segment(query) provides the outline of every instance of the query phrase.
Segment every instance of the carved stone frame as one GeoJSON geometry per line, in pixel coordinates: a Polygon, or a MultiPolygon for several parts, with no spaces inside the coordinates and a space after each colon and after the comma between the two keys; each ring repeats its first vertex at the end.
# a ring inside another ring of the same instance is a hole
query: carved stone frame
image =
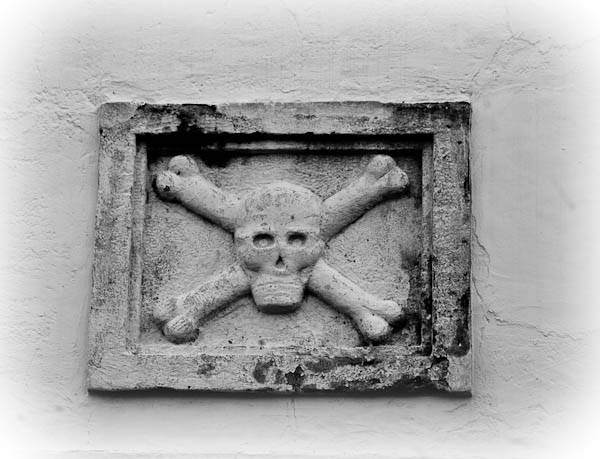
{"type": "Polygon", "coordinates": [[[434,388],[450,392],[469,394],[471,386],[470,300],[470,192],[468,139],[470,126],[470,107],[469,103],[387,104],[368,102],[338,103],[197,105],[152,105],[121,103],[104,104],[99,111],[100,135],[99,180],[88,364],[90,390],[124,390],[162,388],[225,391],[269,390],[273,391],[374,390],[434,388]],[[337,349],[280,349],[267,352],[245,347],[217,349],[209,353],[200,353],[191,346],[146,346],[139,343],[143,218],[144,214],[147,156],[138,135],[196,131],[196,133],[290,135],[335,134],[364,136],[419,135],[430,139],[429,159],[423,158],[424,177],[429,172],[428,202],[431,242],[423,251],[431,272],[430,342],[418,349],[404,349],[390,345],[337,349]]]}

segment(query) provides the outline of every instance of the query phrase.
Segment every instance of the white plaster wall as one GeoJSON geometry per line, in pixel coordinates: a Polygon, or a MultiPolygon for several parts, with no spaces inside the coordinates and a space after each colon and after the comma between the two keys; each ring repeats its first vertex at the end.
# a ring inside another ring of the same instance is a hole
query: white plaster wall
{"type": "Polygon", "coordinates": [[[0,185],[2,252],[0,263],[0,447],[13,456],[95,458],[117,456],[153,458],[186,457],[268,457],[297,456],[446,458],[513,457],[600,457],[598,368],[599,302],[591,293],[598,284],[596,264],[600,254],[595,215],[600,209],[596,184],[600,173],[599,110],[600,7],[593,1],[548,2],[484,1],[215,1],[92,1],[26,2],[3,1],[0,5],[0,185]],[[473,103],[472,162],[474,228],[473,253],[473,295],[474,395],[470,399],[429,396],[404,397],[203,395],[187,393],[88,395],[85,386],[86,347],[96,189],[98,142],[96,110],[105,101],[198,102],[375,100],[396,102],[467,100],[473,103]]]}

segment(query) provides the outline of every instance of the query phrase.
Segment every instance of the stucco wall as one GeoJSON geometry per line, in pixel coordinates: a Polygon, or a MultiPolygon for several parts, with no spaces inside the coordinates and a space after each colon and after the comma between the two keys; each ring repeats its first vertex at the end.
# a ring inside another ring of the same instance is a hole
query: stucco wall
{"type": "Polygon", "coordinates": [[[1,188],[0,347],[1,447],[40,458],[40,450],[57,457],[107,457],[101,452],[116,452],[134,457],[174,457],[170,453],[212,453],[217,457],[307,455],[445,458],[506,457],[597,457],[600,452],[597,416],[599,404],[597,348],[600,318],[592,291],[597,284],[595,264],[600,252],[595,225],[600,202],[595,188],[600,170],[599,113],[599,7],[592,2],[434,1],[424,2],[360,1],[202,2],[164,1],[124,2],[106,1],[10,2],[0,4],[0,134],[1,188]],[[431,395],[414,397],[207,395],[188,393],[137,393],[122,395],[88,395],[85,385],[87,331],[97,174],[98,135],[96,111],[106,101],[225,103],[251,101],[338,101],[367,100],[398,102],[465,100],[472,102],[473,294],[474,397],[467,399],[431,395]]]}

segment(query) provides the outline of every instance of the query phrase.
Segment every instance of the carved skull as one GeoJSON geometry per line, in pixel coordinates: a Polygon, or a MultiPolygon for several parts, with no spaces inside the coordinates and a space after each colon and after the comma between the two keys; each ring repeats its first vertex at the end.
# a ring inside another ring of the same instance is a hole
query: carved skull
{"type": "Polygon", "coordinates": [[[305,286],[313,266],[319,259],[324,248],[324,242],[320,235],[320,223],[322,207],[322,200],[308,189],[285,182],[275,182],[250,194],[244,202],[234,236],[236,250],[241,265],[250,279],[252,296],[259,310],[268,313],[288,313],[299,307],[304,295],[305,286]]]}

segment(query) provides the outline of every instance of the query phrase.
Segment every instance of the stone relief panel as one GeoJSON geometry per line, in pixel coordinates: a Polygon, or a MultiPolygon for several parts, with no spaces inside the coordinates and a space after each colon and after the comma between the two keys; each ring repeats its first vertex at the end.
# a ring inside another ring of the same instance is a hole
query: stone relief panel
{"type": "Polygon", "coordinates": [[[421,106],[384,106],[377,104],[258,105],[234,106],[236,113],[205,106],[140,106],[109,103],[101,114],[100,189],[90,344],[90,388],[105,390],[157,387],[210,390],[275,390],[279,391],[415,389],[427,387],[468,393],[470,377],[468,275],[468,106],[451,107],[447,114],[435,103],[430,108],[441,120],[435,124],[421,106]],[[418,124],[408,128],[396,119],[378,121],[382,115],[398,116],[396,107],[406,108],[406,121],[418,124]],[[124,288],[107,302],[107,289],[118,283],[124,288]],[[445,248],[457,266],[435,257],[445,248]],[[447,145],[448,164],[435,163],[447,145]],[[356,125],[356,106],[363,110],[363,125],[356,125]],[[453,167],[458,174],[440,179],[453,167]],[[121,332],[110,329],[110,324],[120,323],[121,332]],[[324,110],[320,117],[311,113],[315,107],[324,110]],[[436,198],[442,205],[435,219],[436,198]],[[439,193],[447,186],[452,197],[439,193]],[[124,276],[110,283],[119,270],[124,276]]]}

